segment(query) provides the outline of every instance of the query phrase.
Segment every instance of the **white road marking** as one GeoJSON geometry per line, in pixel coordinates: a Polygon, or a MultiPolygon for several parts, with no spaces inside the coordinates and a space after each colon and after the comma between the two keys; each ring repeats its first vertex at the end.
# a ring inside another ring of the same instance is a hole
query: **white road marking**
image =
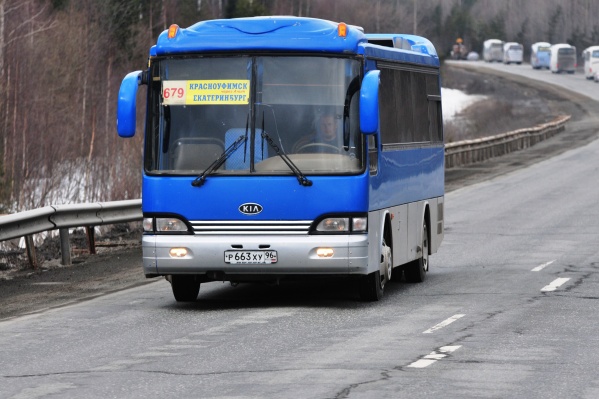
{"type": "Polygon", "coordinates": [[[444,327],[465,316],[465,314],[457,314],[441,322],[429,329],[423,332],[423,334],[427,334],[432,333],[435,331],[444,327]]]}
{"type": "Polygon", "coordinates": [[[532,269],[531,271],[535,272],[543,270],[546,267],[550,265],[556,261],[557,260],[553,260],[538,266],[532,269]]]}
{"type": "Polygon", "coordinates": [[[431,352],[429,355],[424,356],[420,359],[414,362],[407,366],[411,368],[424,368],[448,356],[448,354],[453,352],[461,347],[461,344],[456,346],[445,346],[440,348],[436,351],[431,352]]]}
{"type": "Polygon", "coordinates": [[[541,291],[544,292],[554,291],[558,288],[565,283],[571,279],[569,278],[558,278],[552,282],[548,285],[542,288],[541,291]]]}
{"type": "Polygon", "coordinates": [[[424,368],[436,362],[436,360],[431,360],[419,359],[419,360],[407,366],[407,367],[416,368],[424,368]]]}

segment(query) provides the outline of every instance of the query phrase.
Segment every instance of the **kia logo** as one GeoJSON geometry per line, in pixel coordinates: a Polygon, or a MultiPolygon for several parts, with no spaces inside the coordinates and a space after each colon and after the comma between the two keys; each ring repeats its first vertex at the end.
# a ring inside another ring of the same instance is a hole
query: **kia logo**
{"type": "Polygon", "coordinates": [[[258,214],[262,212],[263,208],[260,204],[254,203],[245,203],[241,205],[238,208],[241,213],[248,215],[254,215],[258,214]]]}

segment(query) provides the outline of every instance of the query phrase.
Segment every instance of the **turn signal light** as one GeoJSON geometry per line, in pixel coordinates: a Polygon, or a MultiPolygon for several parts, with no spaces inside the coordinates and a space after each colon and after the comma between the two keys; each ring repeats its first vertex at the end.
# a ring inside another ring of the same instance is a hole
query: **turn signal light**
{"type": "Polygon", "coordinates": [[[177,24],[173,24],[169,27],[168,32],[168,37],[169,39],[173,39],[176,35],[178,31],[179,27],[177,24]]]}
{"type": "Polygon", "coordinates": [[[344,23],[342,22],[338,24],[338,36],[340,37],[344,37],[344,39],[347,35],[347,25],[344,23]]]}

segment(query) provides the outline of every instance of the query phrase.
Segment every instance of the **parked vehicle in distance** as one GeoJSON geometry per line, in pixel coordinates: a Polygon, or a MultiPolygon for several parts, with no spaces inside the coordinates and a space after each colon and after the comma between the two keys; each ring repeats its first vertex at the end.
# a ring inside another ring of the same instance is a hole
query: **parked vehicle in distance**
{"type": "Polygon", "coordinates": [[[550,69],[551,48],[551,44],[547,42],[538,42],[531,45],[531,58],[530,62],[533,69],[541,69],[543,68],[550,69]]]}
{"type": "Polygon", "coordinates": [[[519,65],[523,62],[523,45],[515,42],[508,42],[503,45],[503,63],[506,64],[515,63],[519,65]]]}
{"type": "Polygon", "coordinates": [[[594,79],[596,72],[599,72],[599,46],[592,46],[587,48],[583,51],[584,69],[585,77],[588,79],[594,79]]]}
{"type": "Polygon", "coordinates": [[[492,61],[503,62],[503,41],[496,39],[487,39],[483,44],[483,58],[485,62],[494,62],[492,61]]]}
{"type": "Polygon", "coordinates": [[[469,52],[466,59],[469,61],[478,61],[479,59],[480,58],[478,53],[474,51],[470,51],[472,52],[469,52]]]}
{"type": "Polygon", "coordinates": [[[568,44],[561,43],[563,44],[555,44],[551,46],[550,69],[552,73],[557,73],[566,72],[572,74],[574,74],[577,66],[576,49],[575,47],[568,44]]]}

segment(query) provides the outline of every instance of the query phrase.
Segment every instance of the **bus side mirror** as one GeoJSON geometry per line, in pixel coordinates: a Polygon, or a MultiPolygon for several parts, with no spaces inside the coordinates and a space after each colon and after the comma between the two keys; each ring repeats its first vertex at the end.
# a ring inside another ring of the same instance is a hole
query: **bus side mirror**
{"type": "Polygon", "coordinates": [[[119,91],[117,109],[117,131],[120,137],[132,137],[135,135],[136,127],[136,101],[137,91],[141,81],[142,71],[136,71],[128,74],[126,76],[123,80],[119,91]]]}
{"type": "Polygon", "coordinates": [[[360,128],[363,134],[372,134],[377,133],[379,121],[379,101],[378,97],[379,93],[379,84],[380,70],[374,70],[366,73],[362,82],[360,94],[360,128]]]}

